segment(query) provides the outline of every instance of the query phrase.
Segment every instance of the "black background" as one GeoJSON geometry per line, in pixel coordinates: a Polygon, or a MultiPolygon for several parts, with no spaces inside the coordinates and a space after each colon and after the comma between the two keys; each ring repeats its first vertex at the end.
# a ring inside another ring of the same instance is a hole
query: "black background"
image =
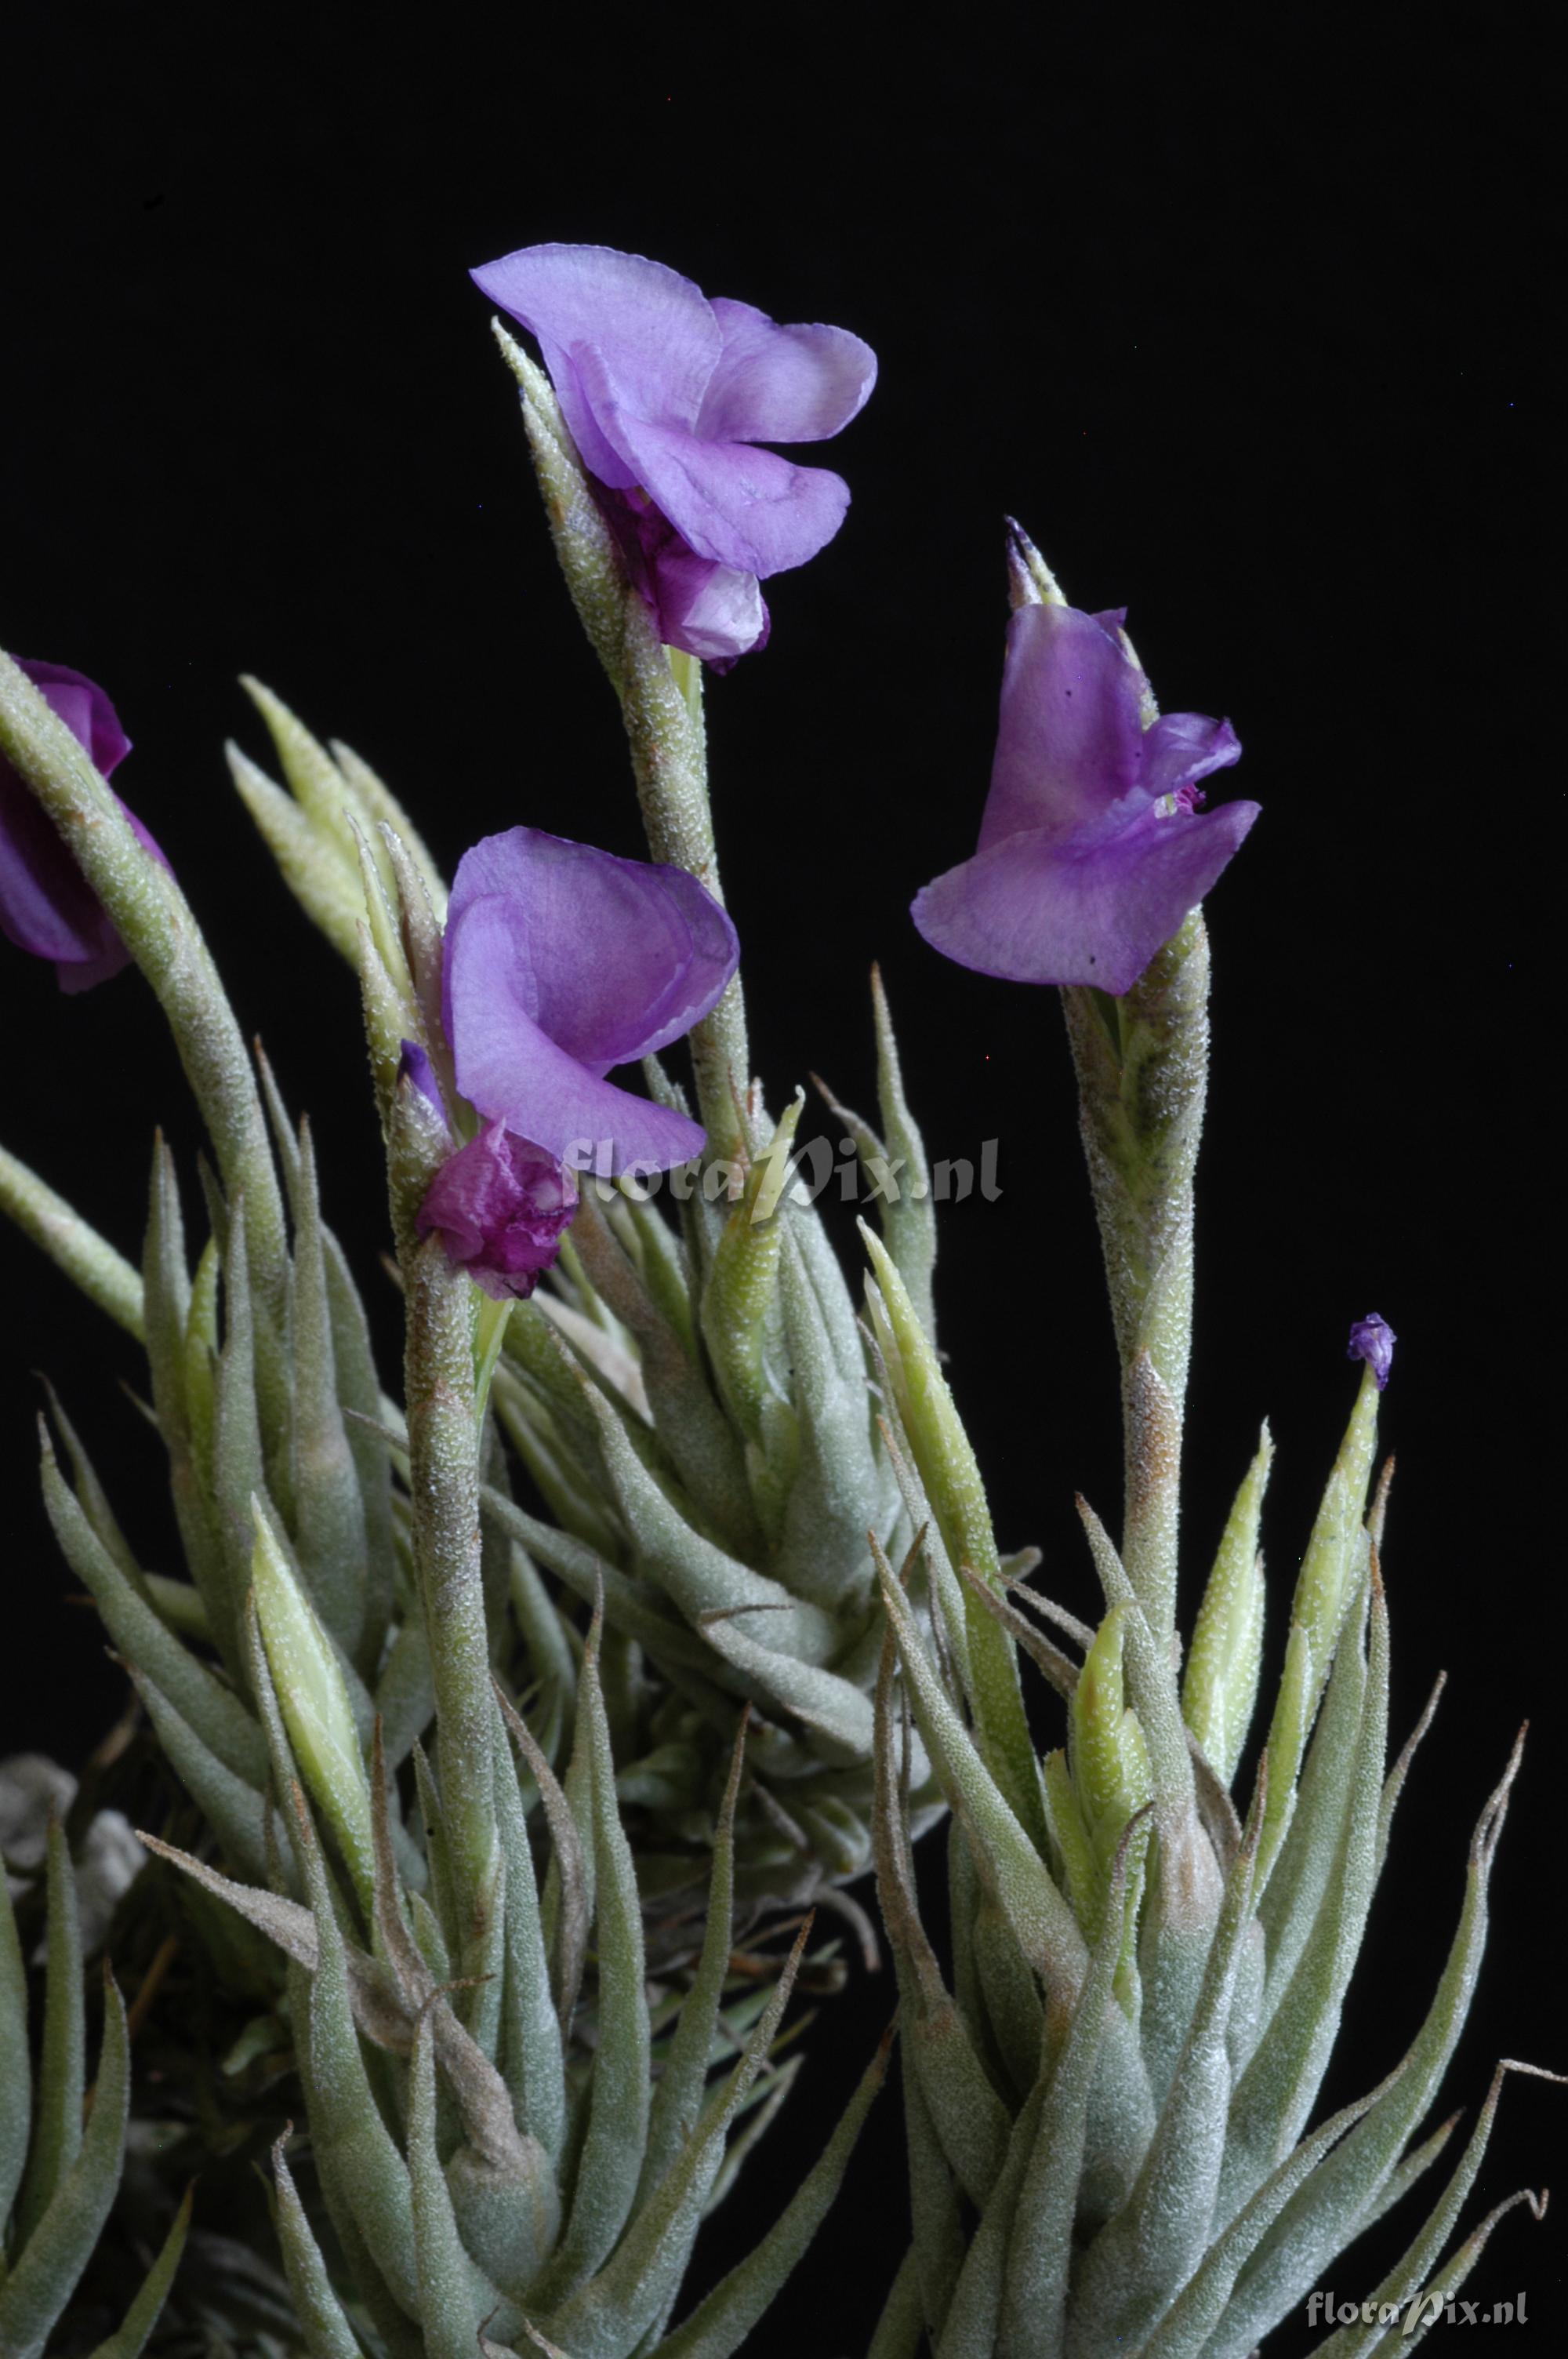
{"type": "MultiPolygon", "coordinates": [[[[1559,1333],[1559,756],[1544,749],[1560,662],[1534,569],[1550,477],[1552,271],[1523,27],[1375,11],[1343,51],[1302,11],[1144,23],[993,8],[944,38],[850,16],[708,25],[664,8],[571,30],[559,11],[433,13],[416,32],[176,7],[23,14],[9,49],[0,637],[101,679],[136,744],[116,783],[162,840],[209,931],[236,1004],[319,1136],[329,1211],[374,1290],[384,1211],[352,982],[293,908],[226,781],[222,739],[265,747],[233,676],[248,669],[384,770],[449,865],[473,837],[522,821],[636,853],[639,831],[614,710],[556,578],[514,408],[468,266],[546,237],[640,249],[776,315],[852,326],[881,357],[870,408],[827,452],[855,494],[841,536],[808,570],[770,584],[773,643],[709,689],[714,794],[727,890],[744,940],[755,1056],[775,1103],[813,1067],[853,1103],[871,1099],[867,962],[881,959],[932,1153],[999,1152],[1002,1199],[948,1212],[937,1288],[945,1339],[1006,1545],[1041,1544],[1054,1594],[1091,1608],[1073,1489],[1116,1511],[1114,1364],[1055,999],[942,963],[906,923],[911,892],[970,848],[987,778],[1004,616],[1000,517],[1018,513],[1082,606],[1119,603],[1165,707],[1229,713],[1263,820],[1210,901],[1216,982],[1213,1106],[1200,1175],[1200,1300],[1188,1433],[1187,1515],[1194,1585],[1265,1412],[1281,1445],[1268,1515],[1276,1662],[1286,1588],[1353,1391],[1344,1332],[1376,1307],[1401,1337],[1384,1432],[1400,1460],[1387,1549],[1400,1737],[1443,1665],[1451,1689],[1410,1789],[1330,2093],[1383,2071],[1416,2027],[1457,1909],[1467,1831],[1526,1712],[1537,1725],[1494,1886],[1499,1930],[1445,2102],[1478,2101],[1498,2052],[1567,2065],[1550,1934],[1563,1875],[1559,1333]]],[[[1,1236],[5,1746],[84,1747],[122,1693],[54,1557],[36,1501],[33,1368],[59,1382],[150,1561],[172,1546],[148,1439],[115,1388],[137,1356],[9,1233],[1,1236]]],[[[77,1001],[7,949],[4,1136],[134,1255],[154,1120],[192,1158],[196,1130],[155,1008],[134,976],[77,1001]]],[[[897,2097],[888,2096],[822,2244],[752,2349],[862,2349],[901,2238],[897,2097]]],[[[892,2003],[864,1979],[813,2034],[817,2061],[712,2241],[754,2232],[808,2155],[892,2003]]],[[[1467,2291],[1484,2301],[1527,2287],[1544,2337],[1562,2295],[1561,2237],[1510,2220],[1467,2291]]],[[[1514,2086],[1471,2211],[1547,2170],[1561,2098],[1514,2086]]]]}

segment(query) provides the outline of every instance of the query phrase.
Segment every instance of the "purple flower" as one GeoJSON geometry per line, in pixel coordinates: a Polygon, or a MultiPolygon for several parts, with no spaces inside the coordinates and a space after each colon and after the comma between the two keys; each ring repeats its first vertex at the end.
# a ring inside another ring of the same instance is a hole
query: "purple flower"
{"type": "Polygon", "coordinates": [[[1370,1366],[1379,1392],[1386,1387],[1390,1371],[1396,1336],[1384,1319],[1377,1313],[1371,1313],[1353,1323],[1349,1336],[1346,1357],[1367,1363],[1370,1366]]]}
{"type": "Polygon", "coordinates": [[[523,826],[481,841],[459,863],[444,940],[444,1019],[460,1091],[486,1121],[546,1150],[556,1161],[617,1174],[634,1163],[648,1170],[672,1168],[699,1152],[705,1134],[686,1116],[618,1087],[604,1078],[611,1068],[651,1054],[682,1036],[715,1006],[739,962],[735,930],[720,904],[687,871],[620,857],[523,826]]]}
{"type": "Polygon", "coordinates": [[[1126,992],[1217,879],[1258,816],[1258,805],[1241,800],[1203,814],[1198,781],[1239,758],[1240,746],[1227,722],[1178,712],[1141,726],[1145,679],[1120,636],[1121,611],[1091,615],[1058,603],[1022,606],[1011,617],[991,781],[976,854],[924,887],[913,905],[914,923],[932,946],[959,963],[999,977],[1036,983],[1094,984],[1116,995],[1126,992]]]}
{"type": "Polygon", "coordinates": [[[806,562],[835,535],[849,505],[848,486],[829,471],[799,467],[757,444],[821,440],[837,433],[860,410],[875,382],[875,356],[853,333],[823,325],[778,325],[741,301],[705,298],[696,285],[663,265],[601,247],[547,245],[522,249],[470,274],[486,296],[535,335],[584,467],[608,495],[605,506],[639,590],[656,613],[665,641],[721,666],[762,644],[768,623],[757,582],[806,562]]]}
{"type": "MultiPolygon", "coordinates": [[[[7,763],[0,758],[0,929],[21,949],[54,962],[61,989],[75,994],[116,974],[131,961],[129,952],[53,824],[7,763]]],[[[106,693],[83,675],[62,666],[16,658],[18,665],[106,778],[131,747],[106,693]]],[[[146,849],[167,866],[164,854],[141,821],[122,803],[120,807],[146,849]]]]}
{"type": "Polygon", "coordinates": [[[438,1233],[451,1263],[466,1268],[478,1285],[493,1299],[527,1298],[557,1254],[561,1235],[577,1208],[577,1190],[571,1174],[542,1148],[492,1123],[448,1159],[429,1189],[416,1222],[420,1234],[438,1233]]]}

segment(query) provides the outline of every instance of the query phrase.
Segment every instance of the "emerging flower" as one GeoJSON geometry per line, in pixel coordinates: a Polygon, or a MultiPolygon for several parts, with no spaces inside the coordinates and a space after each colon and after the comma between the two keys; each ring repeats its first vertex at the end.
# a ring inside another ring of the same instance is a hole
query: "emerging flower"
{"type": "Polygon", "coordinates": [[[444,942],[444,1019],[460,1093],[487,1121],[545,1149],[554,1160],[618,1174],[634,1162],[648,1170],[672,1168],[699,1152],[705,1134],[687,1116],[615,1086],[604,1078],[611,1068],[652,1054],[682,1036],[715,1006],[739,962],[735,929],[721,906],[684,869],[626,859],[524,826],[484,839],[462,856],[454,883],[444,942]]]}
{"type": "MultiPolygon", "coordinates": [[[[0,758],[0,929],[22,950],[54,962],[61,989],[74,994],[117,974],[130,961],[130,953],[49,818],[7,763],[0,758]]],[[[66,667],[16,658],[19,667],[89,754],[96,768],[106,778],[131,748],[106,693],[88,678],[66,667]]],[[[162,863],[165,856],[142,822],[122,802],[121,809],[145,847],[162,863]]]]}
{"type": "Polygon", "coordinates": [[[851,332],[822,325],[778,325],[747,303],[704,297],[696,285],[661,264],[597,246],[547,245],[523,249],[471,272],[485,295],[535,335],[583,464],[596,480],[636,586],[657,614],[664,640],[721,668],[764,643],[768,624],[757,581],[805,563],[834,536],[849,506],[849,487],[833,473],[797,467],[758,443],[816,441],[837,434],[861,408],[876,379],[875,355],[851,332]]]}
{"type": "Polygon", "coordinates": [[[1386,1387],[1390,1371],[1396,1335],[1380,1314],[1371,1313],[1353,1323],[1349,1336],[1346,1357],[1367,1363],[1370,1366],[1379,1392],[1386,1387]]]}
{"type": "Polygon", "coordinates": [[[1115,995],[1125,993],[1214,884],[1258,816],[1258,805],[1241,800],[1205,815],[1197,781],[1238,759],[1241,748],[1227,722],[1179,712],[1141,726],[1144,677],[1120,636],[1121,610],[1092,616],[1055,603],[1024,605],[1011,616],[991,782],[976,854],[923,888],[912,906],[913,921],[928,942],[957,962],[999,977],[1042,984],[1094,984],[1115,995]]]}
{"type": "Polygon", "coordinates": [[[578,1198],[573,1176],[543,1149],[492,1123],[449,1158],[432,1183],[417,1218],[419,1234],[439,1234],[450,1262],[466,1269],[483,1290],[497,1299],[528,1297],[558,1252],[560,1237],[576,1212],[578,1198]]]}

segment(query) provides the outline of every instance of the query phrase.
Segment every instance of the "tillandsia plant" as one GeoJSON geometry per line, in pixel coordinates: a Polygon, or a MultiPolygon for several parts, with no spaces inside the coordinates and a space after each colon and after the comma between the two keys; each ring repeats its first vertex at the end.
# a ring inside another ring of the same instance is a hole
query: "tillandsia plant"
{"type": "MultiPolygon", "coordinates": [[[[157,1141],[144,1254],[130,1263],[26,1166],[0,1155],[0,1201],[102,1310],[142,1343],[188,1578],[149,1571],[58,1401],[42,1431],[49,1516],[185,1796],[136,1891],[181,1895],[209,1975],[243,2013],[221,2072],[260,2108],[222,2137],[262,2142],[281,2270],[265,2332],[202,2313],[229,2346],[444,2359],[534,2346],[577,2359],[722,2359],[746,2339],[831,2201],[889,2059],[885,2040],[797,2190],[735,2269],[675,2323],[693,2242],[794,2085],[790,1997],[844,1971],[800,1910],[814,1903],[877,1949],[855,1882],[871,1871],[899,1984],[914,2232],[873,2354],[1241,2359],[1342,2248],[1439,2158],[1446,2131],[1411,2148],[1475,1981],[1488,1871],[1518,1756],[1481,1817],[1460,1933],[1416,2048],[1366,2101],[1308,2128],[1414,1740],[1386,1771],[1388,1636],[1374,1429],[1394,1338],[1376,1314],[1357,1322],[1359,1392],[1295,1585],[1282,1682],[1249,1792],[1238,1777],[1261,1671],[1266,1433],[1238,1493],[1182,1667],[1177,1633],[1180,1463],[1192,1307],[1193,1179],[1206,1084],[1206,896],[1257,816],[1202,785],[1240,754],[1227,723],[1160,713],[1117,614],[1077,614],[1016,527],[1001,730],[978,852],[916,898],[920,932],[961,963],[1064,991],[1122,1373],[1126,1480],[1119,1542],[1083,1509],[1106,1615],[1091,1629],[1026,1586],[1035,1557],[1004,1557],[935,1338],[933,1201],[885,998],[873,984],[881,1129],[827,1098],[877,1187],[861,1307],[795,1168],[803,1094],[773,1114],[751,1069],[736,929],[723,905],[706,767],[702,681],[766,642],[762,583],[818,553],[846,515],[844,483],[766,449],[830,438],[865,404],[876,364],[847,331],[778,323],[636,255],[547,245],[473,274],[543,357],[497,326],[567,584],[623,716],[650,859],[558,838],[501,810],[447,881],[404,808],[368,765],[250,681],[284,784],[231,748],[232,778],[295,897],[358,974],[405,1327],[401,1397],[384,1386],[350,1261],[326,1223],[312,1136],[243,1035],[175,871],[105,780],[127,747],[106,696],[75,672],[0,658],[0,924],[77,989],[138,964],[164,1007],[211,1142],[194,1253],[172,1154],[157,1141]],[[922,1921],[913,1838],[948,1810],[952,1988],[922,1921]],[[1025,1688],[1039,1673],[1065,1704],[1065,1743],[1039,1759],[1025,1688]],[[688,1042],[689,1093],[662,1060],[688,1042]]],[[[0,2359],[31,2358],[91,2259],[117,2173],[126,2056],[111,1983],[98,2091],[81,2136],[81,1967],[56,1833],[39,2098],[12,2071],[0,2151],[7,2202],[0,2359]]],[[[1496,2088],[1455,2175],[1380,2300],[1456,2284],[1491,2223],[1442,2260],[1496,2112],[1496,2088]]],[[[139,2348],[175,2265],[182,2212],[112,2350],[139,2348]]],[[[12,1940],[0,1984],[22,2055],[23,1949],[12,1940]]]]}
{"type": "MultiPolygon", "coordinates": [[[[765,634],[757,581],[812,556],[843,519],[849,492],[836,474],[792,466],[755,443],[820,439],[848,423],[871,392],[876,364],[860,340],[833,327],[779,327],[746,304],[715,301],[663,266],[595,248],[526,249],[474,273],[479,285],[539,337],[549,376],[499,327],[568,585],[623,713],[653,866],[517,827],[469,851],[448,896],[427,862],[380,886],[343,817],[367,776],[351,753],[323,749],[268,691],[254,689],[290,793],[234,752],[235,781],[303,906],[350,960],[364,959],[385,1106],[398,1071],[417,1088],[445,1147],[412,1215],[496,1299],[484,1354],[495,1418],[550,1512],[546,1520],[509,1500],[498,1458],[486,1455],[483,1502],[499,1561],[517,1547],[586,1604],[601,1589],[610,1639],[658,1675],[620,1682],[638,1718],[623,1777],[644,1892],[676,1901],[698,1890],[737,1700],[752,1707],[739,1875],[748,1898],[823,1898],[870,1931],[840,1885],[869,1867],[872,1686],[880,1641],[870,1534],[901,1550],[925,1507],[878,1430],[851,1289],[790,1161],[802,1100],[772,1117],[751,1070],[734,933],[722,908],[706,766],[700,656],[723,670],[765,634]],[[656,1055],[682,1032],[691,1038],[696,1109],[656,1055]],[[651,1095],[636,1097],[603,1077],[641,1058],[651,1095]],[[646,1195],[665,1171],[679,1228],[646,1195]]],[[[871,1169],[901,1157],[910,1185],[881,1199],[889,1245],[929,1328],[935,1223],[881,984],[874,989],[882,1133],[835,1105],[871,1169]]]]}
{"type": "MultiPolygon", "coordinates": [[[[900,1429],[937,1513],[903,1567],[878,1566],[890,1621],[878,1693],[877,1867],[882,1915],[898,1965],[914,2235],[872,2350],[1032,2359],[1243,2359],[1321,2283],[1326,2267],[1440,2160],[1454,2123],[1413,2145],[1464,2021],[1486,1936],[1487,1880],[1520,1755],[1517,1746],[1475,1828],[1458,1930],[1414,2044],[1376,2088],[1311,2127],[1404,1780],[1438,1696],[1388,1765],[1389,1614],[1381,1562],[1389,1473],[1372,1489],[1378,1408],[1396,1339],[1378,1313],[1356,1321],[1348,1345],[1361,1381],[1292,1592],[1283,1674],[1248,1790],[1237,1778],[1260,1690],[1266,1593],[1259,1529],[1273,1444],[1265,1426],[1209,1571],[1183,1669],[1176,1625],[1181,1455],[1193,1297],[1193,1180],[1206,1087],[1208,947],[1194,898],[1214,882],[1257,816],[1246,802],[1202,815],[1196,782],[1240,753],[1227,723],[1160,714],[1117,614],[1072,611],[1031,542],[1010,528],[1013,609],[995,766],[978,855],[921,893],[914,916],[935,948],[993,974],[1062,985],[1121,1367],[1126,1469],[1119,1547],[1087,1501],[1078,1504],[1106,1613],[1092,1628],[1023,1585],[1000,1586],[974,1458],[889,1257],[873,1238],[867,1299],[900,1429]],[[968,1601],[1062,1701],[1065,1743],[1041,1759],[1000,1731],[957,1621],[933,1649],[907,1603],[922,1558],[954,1549],[968,1601]],[[922,1920],[907,1822],[912,1722],[949,1800],[950,1988],[922,1920]]],[[[1507,2063],[1425,2223],[1357,2317],[1318,2346],[1340,2359],[1422,2336],[1473,2264],[1508,2201],[1447,2250],[1486,2148],[1505,2073],[1507,2063]]]]}
{"type": "MultiPolygon", "coordinates": [[[[278,2153],[281,2243],[309,2347],[472,2348],[475,2334],[557,2333],[607,2354],[662,2341],[701,2214],[723,2195],[795,2077],[772,2053],[803,1952],[762,1950],[748,1934],[760,1905],[821,1890],[871,1947],[865,1913],[834,1887],[869,1860],[874,1538],[897,1538],[909,1516],[874,1433],[849,1292],[813,1221],[774,1219],[794,1117],[772,1129],[746,1077],[733,931],[714,890],[695,659],[664,647],[655,582],[606,537],[654,862],[650,865],[517,827],[474,847],[448,891],[404,811],[346,748],[328,756],[258,687],[292,797],[235,758],[238,781],[302,901],[359,967],[407,1333],[403,1406],[383,1395],[348,1263],[322,1221],[310,1134],[291,1125],[265,1063],[254,1067],[175,875],[89,758],[118,727],[101,690],[5,660],[3,880],[8,931],[23,948],[105,977],[134,957],[164,1003],[214,1150],[202,1180],[210,1236],[191,1266],[172,1159],[160,1142],[139,1271],[19,1163],[4,1164],[6,1205],[114,1319],[143,1341],[189,1581],[145,1570],[62,1409],[43,1441],[46,1504],[222,1865],[147,1839],[279,1950],[264,2018],[291,2044],[317,2172],[346,2275],[341,2305],[278,2153]],[[700,1125],[655,1066],[647,1100],[604,1076],[693,1032],[700,1125]],[[686,1240],[644,1212],[637,1179],[687,1166],[686,1240]],[[497,1428],[508,1430],[558,1522],[548,1526],[514,1506],[497,1428]],[[564,1275],[549,1316],[529,1297],[559,1249],[564,1275]]],[[[798,506],[797,527],[733,543],[756,575],[801,560],[831,533],[848,494],[738,445],[744,432],[827,432],[870,388],[871,355],[838,331],[780,331],[743,306],[719,316],[689,289],[707,353],[716,509],[798,506]]],[[[773,2232],[679,2331],[674,2348],[731,2349],[811,2234],[884,2069],[875,2059],[838,2131],[773,2232]]],[[[829,1947],[806,1962],[818,1984],[840,1973],[829,1947]]]]}

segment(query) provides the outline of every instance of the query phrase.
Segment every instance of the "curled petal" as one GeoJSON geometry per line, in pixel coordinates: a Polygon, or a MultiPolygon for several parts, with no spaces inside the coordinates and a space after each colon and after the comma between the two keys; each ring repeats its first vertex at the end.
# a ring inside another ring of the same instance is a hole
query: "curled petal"
{"type": "Polygon", "coordinates": [[[488,298],[535,335],[569,428],[589,471],[611,486],[626,488],[639,480],[606,435],[590,390],[597,363],[609,373],[633,413],[691,429],[722,349],[722,333],[710,306],[694,283],[657,262],[597,246],[549,244],[519,250],[470,274],[488,298]]]}
{"type": "Polygon", "coordinates": [[[849,487],[829,470],[799,467],[773,451],[741,442],[704,441],[685,429],[637,415],[602,353],[579,354],[579,368],[599,423],[625,466],[696,554],[764,578],[806,562],[835,535],[849,506],[849,487]]]}
{"type": "Polygon", "coordinates": [[[438,1234],[452,1263],[464,1268],[486,1292],[497,1299],[526,1298],[558,1253],[560,1238],[577,1208],[576,1183],[557,1158],[493,1123],[447,1160],[428,1190],[416,1223],[420,1234],[438,1234]]]}
{"type": "Polygon", "coordinates": [[[979,838],[979,850],[1028,829],[1063,839],[1097,821],[1129,790],[1143,759],[1141,707],[1143,676],[1102,619],[1062,605],[1034,604],[1016,611],[1009,625],[997,746],[979,838]]]}
{"type": "Polygon", "coordinates": [[[1022,832],[993,843],[925,887],[913,905],[913,919],[926,941],[957,962],[999,977],[1038,984],[1094,984],[1116,995],[1125,992],[1211,887],[1259,814],[1257,804],[1236,801],[1210,813],[1143,810],[1127,823],[1112,823],[1068,842],[1045,831],[1022,832]]]}
{"type": "Polygon", "coordinates": [[[1139,782],[1144,791],[1157,797],[1174,794],[1240,759],[1241,746],[1228,721],[1196,714],[1178,713],[1160,717],[1143,735],[1139,782]]]}
{"type": "Polygon", "coordinates": [[[654,1052],[684,1034],[715,1005],[738,963],[739,947],[732,924],[719,904],[685,869],[622,858],[533,829],[518,828],[482,840],[463,856],[455,879],[448,922],[446,984],[448,1033],[458,1056],[459,1085],[483,1114],[502,1114],[470,1086],[465,1063],[490,1002],[516,1010],[568,1056],[596,1073],[654,1052]]]}
{"type": "Polygon", "coordinates": [[[767,639],[770,618],[755,575],[697,556],[646,496],[603,491],[600,504],[614,531],[634,584],[654,611],[663,642],[694,655],[719,671],[728,670],[741,655],[760,649],[767,639]]]}
{"type": "Polygon", "coordinates": [[[840,431],[861,409],[876,384],[877,362],[869,346],[849,332],[819,324],[780,325],[749,304],[728,299],[715,299],[710,306],[722,332],[723,347],[704,397],[695,430],[702,440],[792,443],[827,439],[840,431]]]}

